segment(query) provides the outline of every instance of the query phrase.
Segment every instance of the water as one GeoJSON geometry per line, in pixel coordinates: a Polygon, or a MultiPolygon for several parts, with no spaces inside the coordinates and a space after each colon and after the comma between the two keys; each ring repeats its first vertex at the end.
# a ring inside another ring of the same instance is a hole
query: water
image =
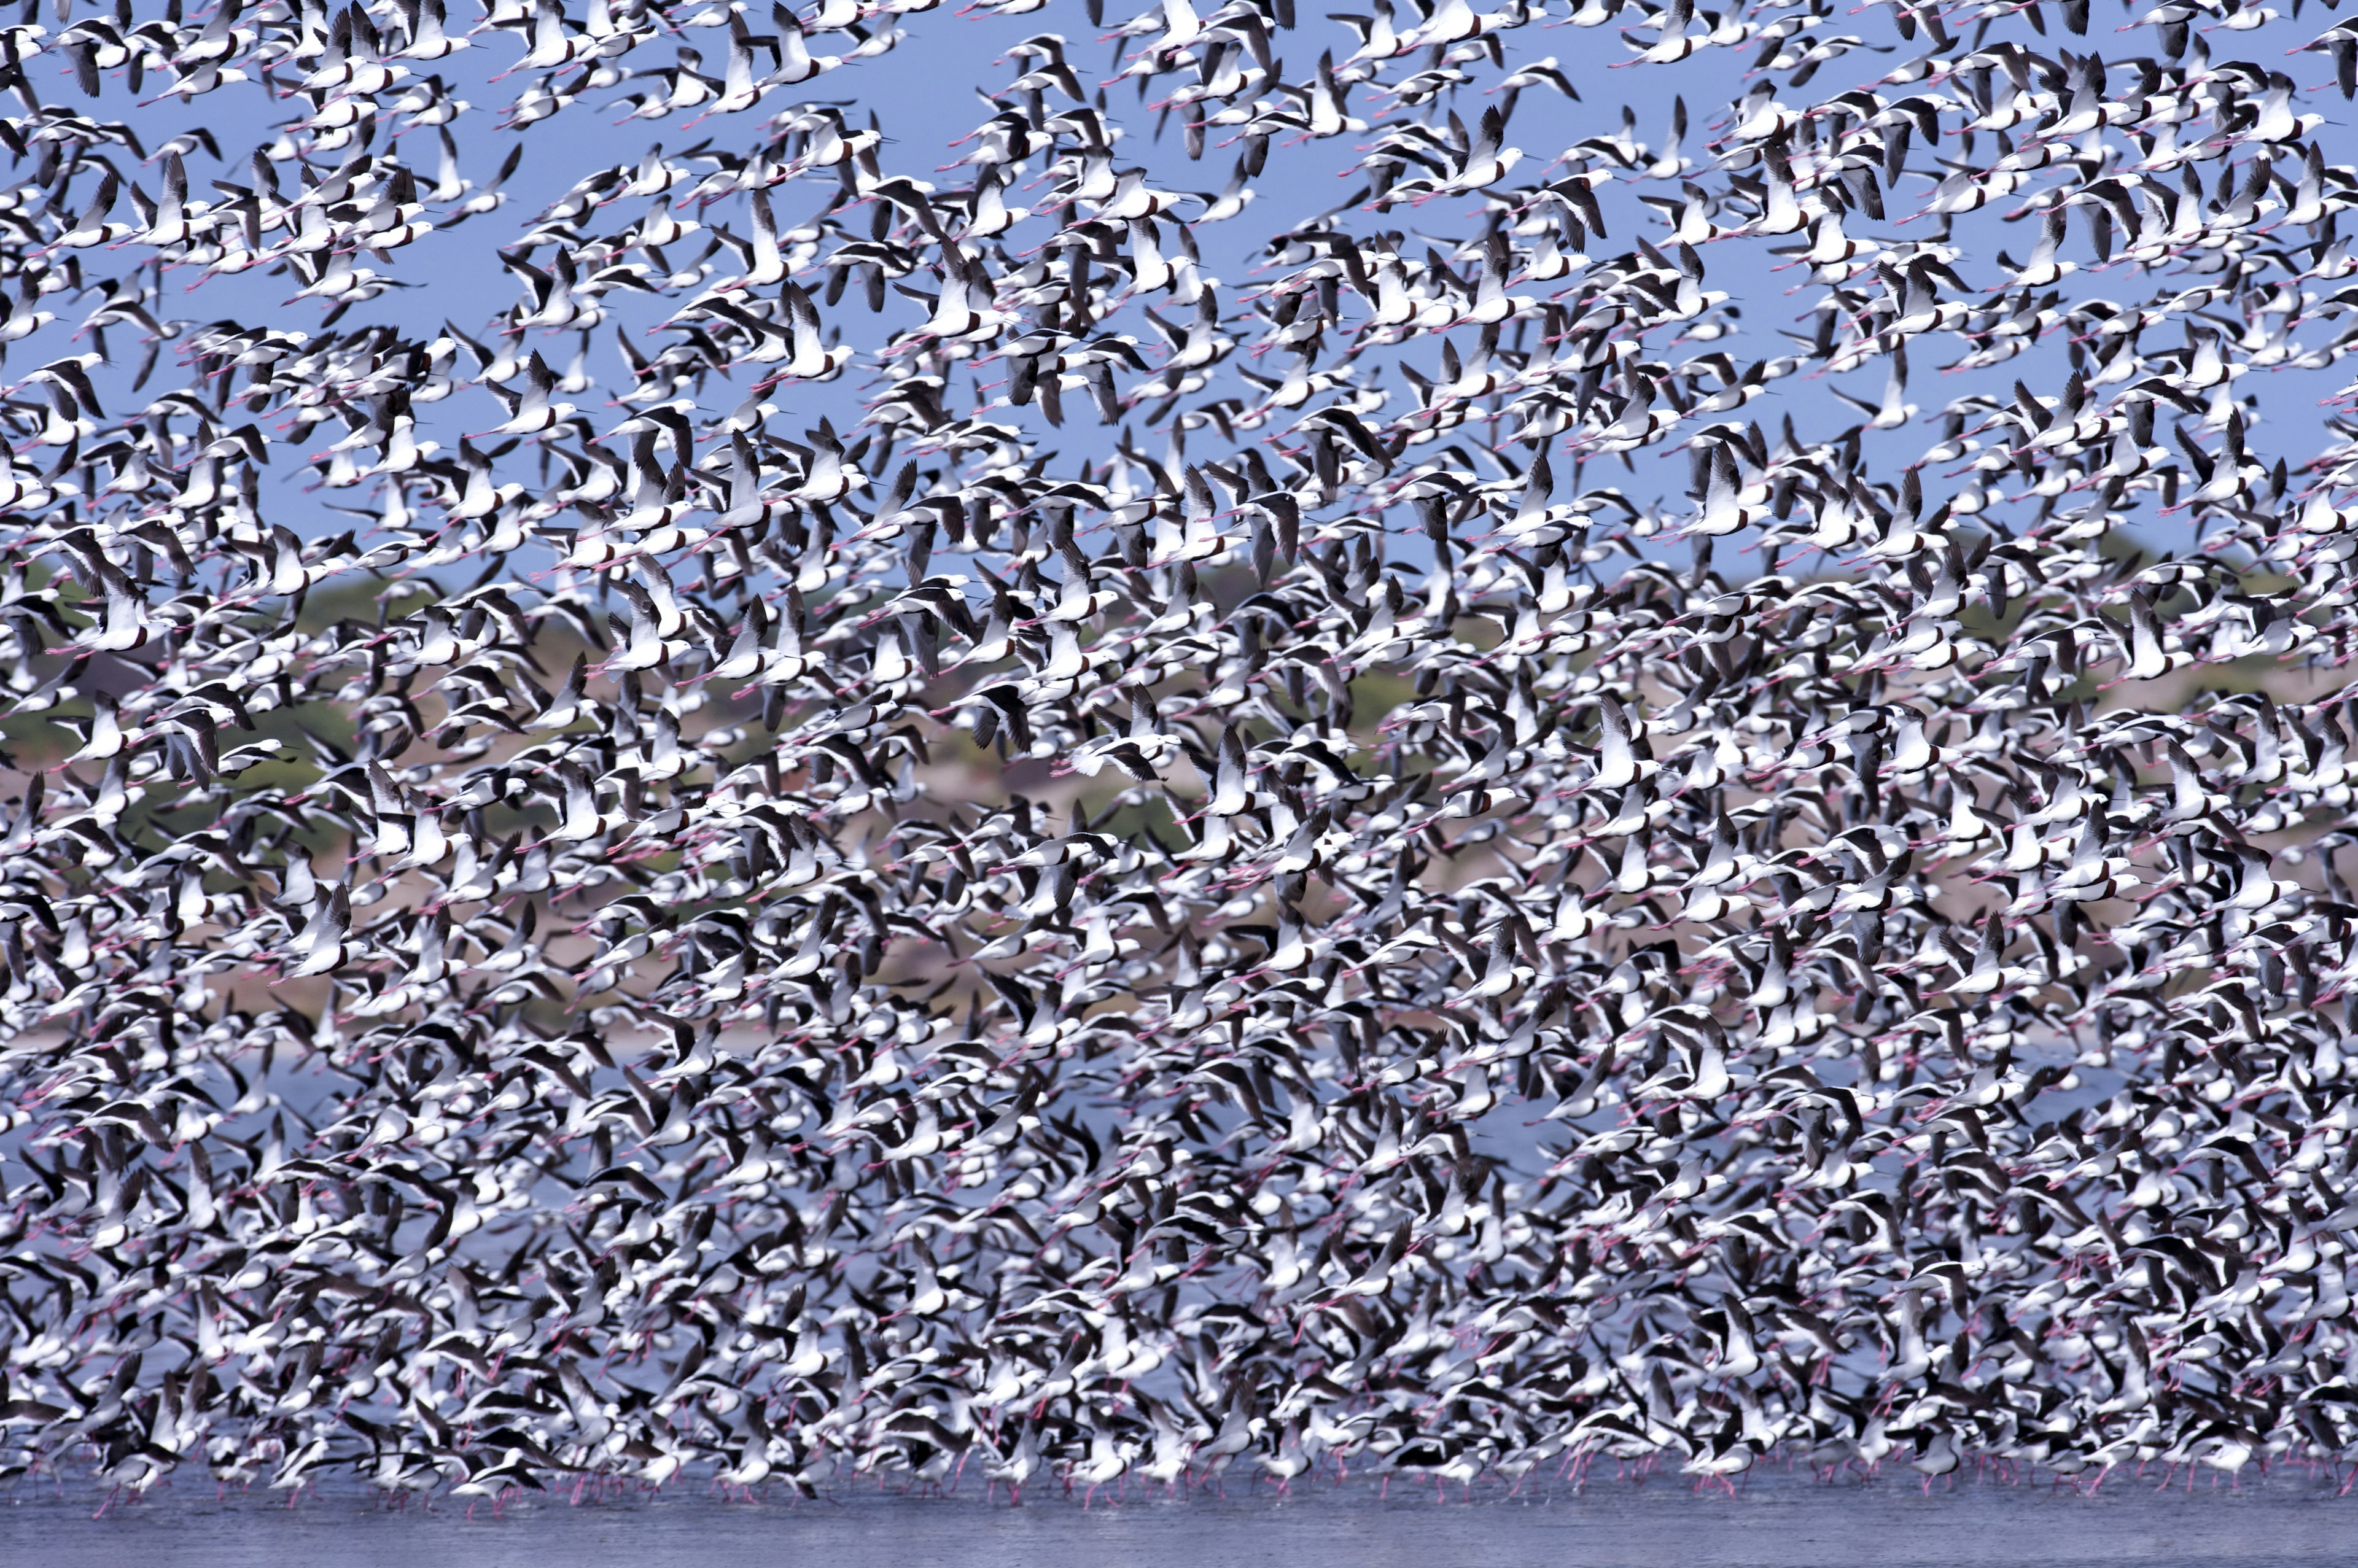
{"type": "Polygon", "coordinates": [[[2166,1494],[2148,1477],[2115,1475],[2093,1496],[2052,1487],[1963,1483],[1923,1496],[1913,1476],[1830,1487],[1787,1476],[1755,1475],[1736,1494],[1696,1492],[1677,1476],[1639,1485],[1606,1480],[1510,1499],[1496,1489],[1466,1502],[1402,1481],[1383,1499],[1371,1487],[1323,1486],[1282,1498],[1236,1479],[1229,1497],[1141,1495],[1089,1508],[1038,1487],[1019,1509],[973,1494],[933,1500],[845,1490],[831,1499],[730,1503],[689,1488],[571,1506],[560,1498],[513,1502],[499,1514],[448,1500],[396,1513],[355,1494],[308,1495],[295,1508],[254,1493],[217,1501],[194,1483],[92,1519],[92,1499],[23,1484],[0,1503],[0,1562],[64,1568],[129,1563],[233,1568],[533,1568],[628,1563],[633,1568],[724,1568],[740,1563],[860,1568],[1176,1568],[1197,1563],[1364,1568],[1404,1564],[1476,1568],[1709,1568],[1722,1564],[1892,1568],[2137,1564],[2139,1568],[2347,1563],[2358,1525],[2358,1500],[2302,1474],[2213,1486],[2207,1473],[2184,1490],[2183,1472],[2166,1494]]]}

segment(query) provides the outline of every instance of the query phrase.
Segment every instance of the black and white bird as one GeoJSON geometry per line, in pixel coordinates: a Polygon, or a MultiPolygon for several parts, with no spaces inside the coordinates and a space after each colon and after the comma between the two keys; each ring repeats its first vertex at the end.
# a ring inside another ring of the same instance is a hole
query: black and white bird
{"type": "Polygon", "coordinates": [[[1962,38],[1931,8],[1660,5],[1582,0],[1570,21],[1629,27],[1610,59],[1563,51],[1542,6],[1445,1],[1314,17],[1287,0],[983,5],[497,0],[456,34],[439,0],[139,8],[69,1],[6,28],[0,476],[0,1466],[135,1495],[183,1471],[297,1494],[331,1476],[478,1502],[568,1481],[820,1490],[868,1473],[998,1495],[1412,1476],[1451,1496],[1541,1484],[1603,1454],[1731,1487],[1772,1453],[1942,1478],[1986,1462],[2053,1476],[2351,1458],[2353,1075],[2358,515],[2350,168],[2334,119],[2283,57],[2321,54],[2352,95],[2358,32],[2253,5],[2161,5],[2110,46],[2084,4],[1988,6],[1962,38]]]}

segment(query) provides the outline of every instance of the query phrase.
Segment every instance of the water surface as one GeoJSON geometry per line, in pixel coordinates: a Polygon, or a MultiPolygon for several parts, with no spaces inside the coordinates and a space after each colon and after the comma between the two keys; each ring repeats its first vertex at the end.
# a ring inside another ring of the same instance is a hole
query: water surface
{"type": "Polygon", "coordinates": [[[1172,1498],[1157,1492],[1090,1506],[1035,1487],[1020,1509],[974,1494],[928,1499],[850,1488],[826,1498],[729,1502],[692,1488],[619,1495],[574,1505],[560,1498],[519,1499],[498,1511],[447,1499],[395,1511],[355,1492],[308,1493],[294,1506],[253,1492],[219,1498],[189,1482],[92,1519],[92,1497],[24,1485],[0,1502],[0,1562],[69,1568],[188,1563],[221,1568],[723,1568],[739,1563],[862,1568],[1176,1568],[1195,1564],[1282,1564],[1289,1568],[1491,1565],[1500,1568],[1710,1568],[1722,1564],[1887,1568],[2137,1564],[2148,1568],[2349,1563],[2358,1549],[2358,1499],[2304,1472],[2185,1487],[2183,1471],[2166,1493],[2148,1476],[2114,1476],[2092,1496],[2056,1487],[1968,1481],[1923,1494],[1913,1476],[1827,1486],[1799,1476],[1755,1475],[1735,1494],[1696,1491],[1674,1476],[1642,1485],[1609,1479],[1509,1498],[1499,1488],[1439,1502],[1427,1487],[1301,1488],[1281,1499],[1265,1485],[1172,1498]]]}

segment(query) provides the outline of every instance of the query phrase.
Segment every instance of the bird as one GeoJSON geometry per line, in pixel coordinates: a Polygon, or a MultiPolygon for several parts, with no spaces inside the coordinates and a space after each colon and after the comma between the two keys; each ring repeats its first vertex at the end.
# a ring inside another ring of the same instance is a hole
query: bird
{"type": "Polygon", "coordinates": [[[455,35],[441,3],[226,5],[0,26],[6,176],[0,464],[0,1098],[4,1468],[108,1502],[197,1479],[467,1500],[693,1487],[817,1499],[878,1482],[1032,1508],[1046,1490],[1381,1488],[1413,1476],[1448,1500],[1607,1485],[1599,1458],[1725,1486],[1778,1459],[1918,1475],[2306,1474],[2353,1451],[2349,1006],[2358,430],[2350,388],[2284,402],[2347,356],[2350,202],[2324,95],[2358,92],[2358,33],[2250,5],[2151,6],[2113,44],[2082,4],[1986,6],[1962,37],[1927,7],[1639,8],[1610,59],[1562,50],[1545,27],[1622,23],[1625,7],[1160,1],[1078,22],[1020,0],[941,16],[924,0],[649,6],[496,0],[455,35]],[[2332,62],[2324,87],[2266,64],[2270,42],[2332,62]]]}

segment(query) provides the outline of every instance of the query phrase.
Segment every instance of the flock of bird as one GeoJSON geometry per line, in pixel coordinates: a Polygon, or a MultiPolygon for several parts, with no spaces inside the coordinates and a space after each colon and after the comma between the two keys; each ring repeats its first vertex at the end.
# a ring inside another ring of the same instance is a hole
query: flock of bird
{"type": "Polygon", "coordinates": [[[2230,0],[1740,3],[1373,0],[1371,16],[1298,14],[1293,0],[1161,1],[1125,21],[1073,1],[567,2],[221,0],[210,10],[30,0],[1,32],[1,656],[7,682],[0,795],[0,1476],[304,1487],[327,1476],[465,1499],[614,1483],[1111,1489],[1382,1474],[1515,1486],[1605,1457],[1725,1481],[1765,1455],[1934,1476],[1982,1460],[2067,1477],[2357,1460],[2358,897],[2337,858],[2358,832],[2358,432],[2325,376],[2358,340],[2338,114],[2358,82],[2358,26],[2230,0]],[[885,128],[940,113],[982,70],[986,119],[946,150],[885,128]]]}

